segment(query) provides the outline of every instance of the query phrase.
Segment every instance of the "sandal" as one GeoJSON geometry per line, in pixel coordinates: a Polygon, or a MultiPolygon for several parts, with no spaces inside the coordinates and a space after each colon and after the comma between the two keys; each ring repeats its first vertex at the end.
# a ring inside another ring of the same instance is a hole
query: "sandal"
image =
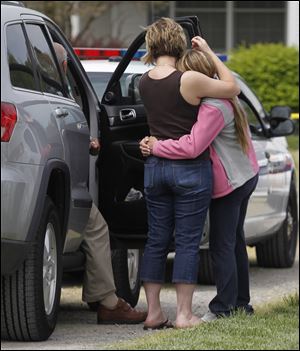
{"type": "Polygon", "coordinates": [[[153,326],[146,326],[144,325],[143,329],[146,330],[159,330],[163,329],[172,328],[174,327],[172,323],[169,319],[168,319],[163,322],[157,325],[153,326]]]}

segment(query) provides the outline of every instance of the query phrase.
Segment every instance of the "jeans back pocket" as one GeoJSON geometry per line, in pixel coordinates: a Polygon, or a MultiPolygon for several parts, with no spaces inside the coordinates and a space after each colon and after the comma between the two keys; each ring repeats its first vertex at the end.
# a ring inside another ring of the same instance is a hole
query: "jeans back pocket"
{"type": "Polygon", "coordinates": [[[157,165],[158,161],[159,160],[155,157],[149,157],[146,161],[144,165],[144,188],[147,189],[153,188],[154,184],[154,180],[155,166],[157,165]]]}
{"type": "Polygon", "coordinates": [[[188,189],[192,189],[198,187],[205,186],[208,179],[207,178],[212,176],[210,170],[211,165],[207,161],[193,162],[190,163],[186,162],[182,165],[178,164],[173,164],[173,170],[174,184],[177,188],[188,189]]]}

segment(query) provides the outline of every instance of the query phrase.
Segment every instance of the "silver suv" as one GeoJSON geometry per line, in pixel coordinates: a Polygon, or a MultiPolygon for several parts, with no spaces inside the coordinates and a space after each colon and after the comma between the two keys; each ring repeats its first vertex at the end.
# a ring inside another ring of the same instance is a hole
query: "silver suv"
{"type": "MultiPolygon", "coordinates": [[[[141,255],[147,235],[147,213],[143,194],[143,178],[144,160],[139,150],[138,141],[149,132],[145,110],[138,93],[138,82],[142,72],[125,72],[145,40],[145,32],[140,33],[130,46],[117,66],[106,74],[104,82],[90,74],[95,90],[75,53],[59,28],[48,18],[42,14],[16,5],[11,2],[1,2],[1,228],[1,338],[8,340],[46,340],[55,328],[60,298],[62,271],[83,268],[85,258],[80,249],[82,241],[82,232],[87,222],[92,201],[99,207],[109,226],[113,251],[112,258],[117,294],[130,302],[133,307],[138,301],[140,288],[139,273],[141,255]],[[68,71],[65,77],[58,64],[52,42],[57,42],[64,46],[68,55],[68,71]],[[88,156],[89,135],[96,137],[101,129],[101,152],[99,157],[88,156]],[[97,96],[98,87],[103,88],[103,94],[97,96]]],[[[251,239],[248,243],[257,246],[260,263],[267,266],[289,266],[293,264],[297,239],[297,207],[294,165],[285,146],[274,142],[272,137],[288,135],[293,132],[293,125],[289,118],[289,108],[276,107],[268,115],[263,109],[259,101],[245,85],[242,90],[241,98],[249,107],[253,133],[260,146],[257,151],[260,164],[260,187],[256,193],[247,227],[251,239]]],[[[197,17],[184,17],[176,20],[185,30],[189,42],[192,37],[201,34],[197,17]]],[[[204,271],[210,280],[210,267],[205,260],[200,267],[209,267],[204,271]]],[[[201,248],[205,248],[209,236],[204,234],[201,248]]],[[[206,249],[201,256],[206,260],[208,256],[206,249]]]]}
{"type": "Polygon", "coordinates": [[[88,187],[89,169],[89,148],[90,136],[89,125],[93,117],[97,121],[97,102],[81,67],[70,47],[58,28],[51,21],[41,14],[13,4],[1,4],[1,204],[1,338],[16,340],[42,340],[48,338],[55,327],[60,296],[62,273],[62,253],[75,252],[82,241],[81,234],[87,222],[92,202],[88,187]],[[59,67],[53,47],[53,41],[62,41],[73,61],[66,80],[59,67]],[[76,88],[85,90],[90,101],[82,102],[76,88]]]}

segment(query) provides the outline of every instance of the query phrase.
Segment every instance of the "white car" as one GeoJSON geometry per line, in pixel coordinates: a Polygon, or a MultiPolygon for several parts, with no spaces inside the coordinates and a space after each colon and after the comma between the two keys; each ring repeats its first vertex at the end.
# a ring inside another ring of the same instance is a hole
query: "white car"
{"type": "MultiPolygon", "coordinates": [[[[289,267],[293,265],[296,251],[298,218],[295,167],[292,157],[287,148],[286,137],[279,133],[282,136],[275,137],[276,133],[270,134],[270,121],[275,114],[285,113],[285,118],[289,117],[289,108],[275,107],[269,115],[264,109],[260,101],[241,77],[236,75],[241,88],[240,101],[247,113],[252,133],[253,142],[260,168],[260,173],[258,185],[250,200],[245,225],[245,233],[247,244],[256,247],[258,265],[265,267],[289,267]]],[[[122,128],[122,121],[128,130],[128,136],[132,128],[133,134],[121,142],[121,148],[124,152],[121,158],[125,165],[118,170],[125,175],[128,186],[122,197],[126,198],[126,191],[136,191],[143,192],[142,184],[143,164],[142,160],[137,154],[138,150],[134,150],[134,145],[142,135],[133,135],[137,123],[146,123],[145,119],[137,118],[128,121],[120,119],[121,123],[113,125],[115,118],[111,117],[111,128],[122,128]],[[136,181],[134,174],[140,176],[140,182],[136,181]]],[[[117,58],[100,60],[81,60],[82,64],[95,90],[99,100],[103,103],[111,98],[111,89],[106,88],[119,63],[117,58]]],[[[141,113],[142,103],[139,96],[138,87],[138,80],[141,75],[151,68],[140,61],[132,61],[119,79],[122,96],[128,97],[128,112],[141,113]]],[[[199,276],[199,283],[213,283],[214,279],[208,249],[208,240],[209,226],[208,221],[200,248],[201,254],[199,276]]],[[[116,141],[111,140],[108,148],[117,153],[116,144],[120,145],[120,140],[116,141]]],[[[107,216],[110,227],[114,231],[115,219],[111,216],[107,216]]],[[[139,218],[145,218],[145,214],[140,211],[146,210],[142,206],[138,213],[139,218]]],[[[136,223],[129,218],[128,221],[133,227],[136,223]]],[[[116,211],[113,205],[109,211],[116,211]]],[[[138,269],[139,265],[137,261],[134,266],[138,269]]],[[[141,199],[133,200],[140,203],[141,199]]],[[[115,168],[110,163],[111,170],[115,168]]],[[[104,132],[104,144],[106,136],[104,132]]],[[[140,256],[136,255],[136,260],[140,256]]]]}

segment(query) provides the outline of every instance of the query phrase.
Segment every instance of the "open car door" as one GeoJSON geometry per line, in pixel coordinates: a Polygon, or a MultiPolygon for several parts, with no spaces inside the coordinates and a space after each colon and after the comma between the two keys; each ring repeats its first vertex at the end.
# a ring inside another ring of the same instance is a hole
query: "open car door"
{"type": "MultiPolygon", "coordinates": [[[[109,226],[112,238],[118,239],[125,242],[126,248],[139,246],[143,246],[148,231],[146,206],[143,195],[144,171],[144,159],[139,150],[139,142],[145,135],[149,135],[149,129],[147,123],[147,118],[143,104],[139,96],[138,82],[143,73],[125,74],[125,70],[134,59],[134,55],[145,44],[145,30],[134,40],[113,74],[108,84],[101,102],[100,124],[101,132],[101,153],[98,161],[99,173],[99,207],[109,226]]],[[[189,44],[194,36],[201,35],[198,17],[182,17],[175,20],[184,28],[189,44]]]]}

